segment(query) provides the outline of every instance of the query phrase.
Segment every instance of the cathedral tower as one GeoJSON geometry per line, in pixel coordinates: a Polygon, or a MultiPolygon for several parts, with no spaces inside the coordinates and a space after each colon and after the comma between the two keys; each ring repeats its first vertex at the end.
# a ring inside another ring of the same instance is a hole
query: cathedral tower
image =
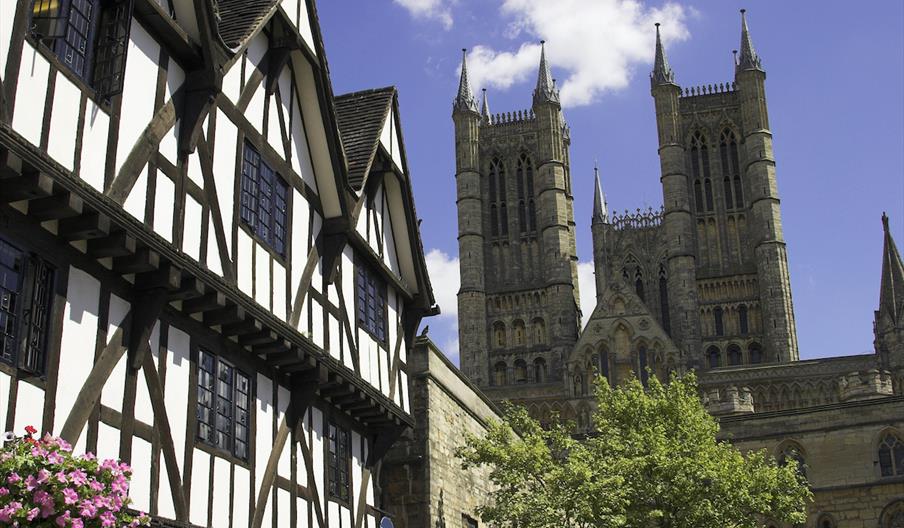
{"type": "Polygon", "coordinates": [[[563,363],[577,340],[580,314],[571,182],[568,155],[569,131],[563,117],[558,93],[542,46],[532,109],[491,115],[486,91],[480,112],[468,85],[466,65],[463,60],[459,92],[454,104],[453,119],[455,123],[461,289],[458,296],[461,369],[494,400],[538,401],[558,398],[562,390],[563,363]]]}
{"type": "Polygon", "coordinates": [[[735,81],[682,89],[676,83],[657,30],[656,55],[651,81],[658,126],[664,202],[664,224],[668,246],[670,311],[673,339],[686,356],[687,365],[705,368],[767,362],[785,362],[799,359],[786,250],[782,232],[780,205],[764,87],[765,72],[753,46],[743,10],[741,48],[735,64],[735,81]]]}

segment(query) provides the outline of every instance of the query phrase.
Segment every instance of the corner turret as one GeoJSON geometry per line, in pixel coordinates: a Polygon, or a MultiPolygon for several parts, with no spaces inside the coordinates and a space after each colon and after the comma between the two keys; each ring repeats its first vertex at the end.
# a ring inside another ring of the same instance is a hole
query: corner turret
{"type": "Polygon", "coordinates": [[[487,91],[484,87],[482,90],[482,97],[481,118],[484,123],[489,124],[491,123],[491,116],[488,102],[487,91]]]}
{"type": "Polygon", "coordinates": [[[904,263],[890,231],[888,217],[883,212],[882,219],[884,235],[879,303],[874,322],[875,349],[880,358],[880,362],[884,367],[898,370],[898,386],[904,383],[904,337],[904,263]]]}
{"type": "Polygon", "coordinates": [[[755,70],[764,71],[762,67],[761,59],[756,53],[752,43],[746,19],[746,9],[740,9],[742,21],[742,29],[740,50],[740,54],[738,59],[737,68],[739,71],[744,70],[755,70]]]}
{"type": "Polygon", "coordinates": [[[552,76],[551,71],[545,56],[545,41],[541,41],[541,54],[536,87],[534,91],[533,98],[534,106],[544,103],[552,103],[559,105],[560,103],[558,91],[555,86],[555,82],[552,76]]]}
{"type": "Polygon", "coordinates": [[[655,52],[654,67],[650,77],[652,87],[663,84],[670,84],[675,85],[675,78],[674,73],[669,64],[667,58],[661,39],[660,32],[660,23],[655,23],[656,31],[656,39],[655,52]]]}
{"type": "MultiPolygon", "coordinates": [[[[606,199],[601,187],[598,165],[594,165],[594,185],[593,194],[594,198],[591,228],[593,248],[593,256],[597,305],[601,302],[607,285],[609,270],[606,241],[610,227],[609,222],[606,199]]],[[[590,314],[585,314],[588,318],[590,314]]]]}

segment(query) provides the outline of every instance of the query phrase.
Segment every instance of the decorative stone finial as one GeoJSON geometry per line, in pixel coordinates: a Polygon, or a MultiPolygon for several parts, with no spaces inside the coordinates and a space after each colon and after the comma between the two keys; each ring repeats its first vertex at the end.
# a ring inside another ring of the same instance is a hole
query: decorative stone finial
{"type": "Polygon", "coordinates": [[[545,40],[541,40],[541,55],[537,82],[533,97],[535,104],[549,102],[559,103],[559,96],[554,83],[548,63],[545,56],[545,40]]]}
{"type": "Polygon", "coordinates": [[[453,104],[453,110],[458,111],[463,111],[478,112],[477,104],[471,90],[468,78],[466,60],[467,49],[462,47],[462,61],[460,81],[458,92],[453,104]]]}
{"type": "Polygon", "coordinates": [[[675,84],[674,73],[669,65],[661,39],[660,32],[660,23],[655,23],[656,31],[656,40],[654,66],[651,75],[651,86],[667,84],[675,84]]]}
{"type": "Polygon", "coordinates": [[[746,9],[741,9],[742,29],[740,50],[740,54],[737,65],[737,70],[756,70],[763,71],[761,60],[754,50],[747,23],[746,16],[746,9]]]}
{"type": "Polygon", "coordinates": [[[592,220],[592,224],[601,223],[607,224],[609,223],[606,199],[601,187],[598,164],[595,161],[594,170],[594,198],[592,220]]]}

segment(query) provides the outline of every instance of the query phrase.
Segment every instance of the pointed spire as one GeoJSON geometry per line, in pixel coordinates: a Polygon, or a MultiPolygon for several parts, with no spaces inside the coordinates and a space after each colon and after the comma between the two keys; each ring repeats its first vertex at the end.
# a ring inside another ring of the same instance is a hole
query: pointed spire
{"type": "Polygon", "coordinates": [[[651,75],[651,82],[652,86],[664,84],[675,84],[674,73],[669,65],[661,39],[660,32],[660,23],[655,23],[656,31],[656,40],[654,66],[651,75]]]}
{"type": "Polygon", "coordinates": [[[488,103],[487,91],[484,87],[482,90],[482,100],[481,117],[486,123],[490,123],[491,119],[489,106],[488,103]]]}
{"type": "Polygon", "coordinates": [[[478,112],[477,104],[471,90],[468,78],[466,60],[466,55],[467,51],[464,47],[462,50],[462,61],[460,82],[458,92],[453,104],[453,109],[456,110],[478,112]]]}
{"type": "Polygon", "coordinates": [[[598,165],[599,164],[595,163],[594,170],[594,198],[592,220],[592,224],[602,223],[607,225],[608,221],[608,213],[606,199],[601,187],[598,165]]]}
{"type": "Polygon", "coordinates": [[[742,29],[740,51],[738,62],[738,70],[750,70],[750,69],[763,71],[761,61],[754,49],[750,35],[746,19],[746,8],[740,10],[742,21],[742,29]]]}
{"type": "Polygon", "coordinates": [[[548,63],[545,56],[545,41],[541,40],[541,52],[537,83],[534,93],[534,103],[543,102],[552,102],[559,103],[559,95],[554,82],[548,63]]]}
{"type": "Polygon", "coordinates": [[[880,292],[879,312],[888,314],[894,323],[898,323],[904,314],[904,264],[896,246],[890,231],[887,214],[883,213],[882,219],[884,234],[884,240],[881,283],[880,292]]]}

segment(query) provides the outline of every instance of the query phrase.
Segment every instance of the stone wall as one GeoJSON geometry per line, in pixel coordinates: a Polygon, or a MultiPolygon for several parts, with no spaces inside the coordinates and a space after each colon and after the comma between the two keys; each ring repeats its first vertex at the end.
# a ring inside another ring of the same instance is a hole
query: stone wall
{"type": "Polygon", "coordinates": [[[478,519],[477,508],[488,501],[490,490],[489,471],[483,468],[463,470],[454,452],[462,444],[465,433],[480,435],[485,433],[488,420],[501,420],[499,411],[442,353],[428,338],[419,337],[409,358],[412,402],[416,424],[415,429],[393,447],[385,459],[380,476],[385,505],[397,528],[468,528],[466,518],[478,519]]]}
{"type": "Polygon", "coordinates": [[[904,500],[904,476],[881,477],[878,461],[878,445],[884,432],[894,431],[900,436],[904,431],[904,396],[893,396],[871,400],[840,403],[806,409],[760,413],[744,416],[725,417],[720,420],[721,435],[743,451],[764,449],[776,456],[787,447],[792,446],[798,449],[806,463],[806,474],[814,495],[814,500],[809,509],[809,518],[806,526],[821,528],[817,521],[828,516],[835,521],[837,528],[880,528],[879,519],[884,509],[899,500],[904,500]]]}

